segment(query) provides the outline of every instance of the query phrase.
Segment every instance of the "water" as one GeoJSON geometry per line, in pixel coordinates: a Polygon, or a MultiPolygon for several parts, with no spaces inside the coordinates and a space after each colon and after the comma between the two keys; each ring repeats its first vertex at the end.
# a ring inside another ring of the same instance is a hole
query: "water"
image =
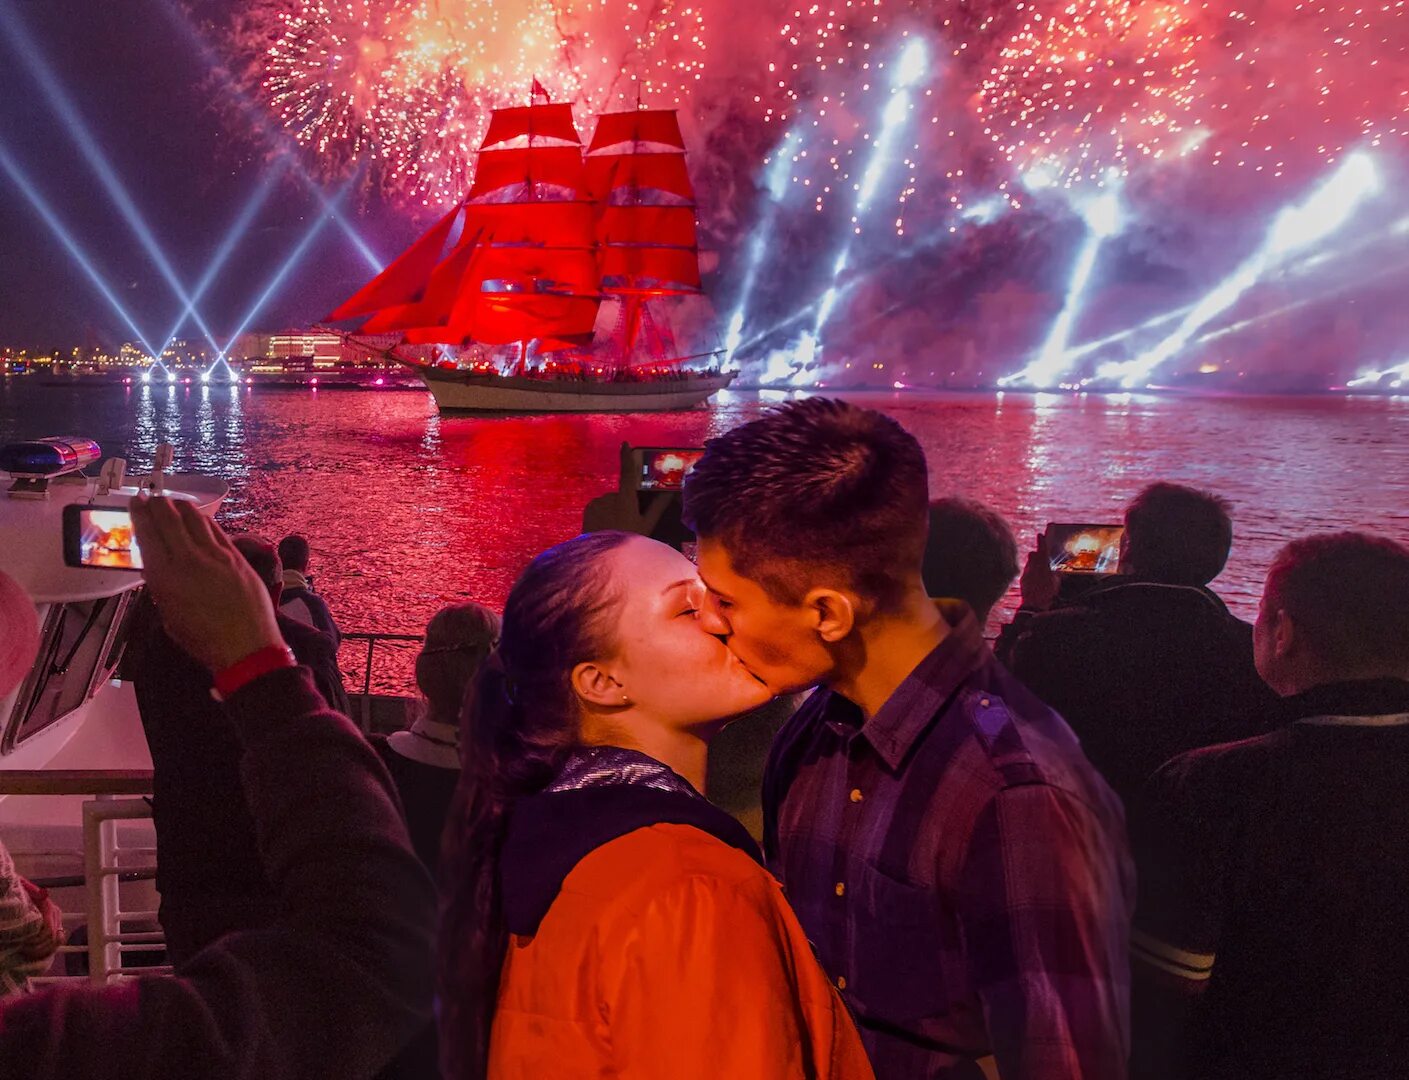
{"type": "MultiPolygon", "coordinates": [[[[516,574],[536,552],[579,531],[584,503],[616,485],[619,444],[689,446],[754,416],[779,394],[720,394],[716,408],[683,413],[621,416],[441,417],[423,392],[292,391],[215,387],[43,387],[36,378],[0,379],[0,440],[68,433],[88,435],[136,469],[148,467],[157,442],[173,442],[178,469],[220,474],[233,489],[220,517],[227,528],[277,537],[297,529],[313,541],[316,583],[346,631],[419,632],[438,605],[464,598],[500,606],[516,574]]],[[[1118,521],[1122,504],[1151,479],[1169,479],[1218,491],[1235,504],[1235,549],[1215,587],[1241,616],[1252,618],[1266,565],[1279,545],[1307,531],[1356,527],[1409,539],[1409,399],[1308,397],[1282,398],[865,393],[844,396],[893,414],[919,438],[930,458],[932,494],[960,493],[985,501],[1010,518],[1024,547],[1047,521],[1118,521]]],[[[379,684],[400,686],[406,672],[404,657],[379,675],[379,684]]],[[[361,686],[361,657],[350,643],[342,660],[361,686]]]]}

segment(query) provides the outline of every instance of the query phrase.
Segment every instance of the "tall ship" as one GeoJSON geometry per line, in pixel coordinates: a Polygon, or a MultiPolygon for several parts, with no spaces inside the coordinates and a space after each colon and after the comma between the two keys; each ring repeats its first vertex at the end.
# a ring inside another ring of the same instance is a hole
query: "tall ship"
{"type": "Polygon", "coordinates": [[[330,321],[365,320],[350,338],[416,369],[442,410],[545,412],[654,411],[692,407],[729,385],[736,373],[722,370],[712,311],[701,289],[694,190],[686,167],[684,139],[674,110],[642,109],[601,114],[584,152],[568,103],[537,103],[493,110],[468,194],[382,272],[328,316],[330,321]]]}

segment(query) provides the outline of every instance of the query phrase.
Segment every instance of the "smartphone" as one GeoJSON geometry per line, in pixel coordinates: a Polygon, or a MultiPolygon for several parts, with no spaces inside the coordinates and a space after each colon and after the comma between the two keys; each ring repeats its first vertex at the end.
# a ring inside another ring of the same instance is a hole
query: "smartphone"
{"type": "Polygon", "coordinates": [[[637,478],[637,489],[643,491],[681,491],[685,476],[702,456],[704,452],[702,448],[637,448],[636,452],[640,455],[641,466],[637,478]]]}
{"type": "Polygon", "coordinates": [[[1063,573],[1103,575],[1117,573],[1121,538],[1125,527],[1117,524],[1088,524],[1048,523],[1045,533],[1051,570],[1063,573]]]}
{"type": "Polygon", "coordinates": [[[124,507],[102,507],[68,503],[63,509],[63,537],[65,562],[68,566],[114,570],[140,571],[143,566],[140,549],[135,539],[130,512],[124,507]]]}

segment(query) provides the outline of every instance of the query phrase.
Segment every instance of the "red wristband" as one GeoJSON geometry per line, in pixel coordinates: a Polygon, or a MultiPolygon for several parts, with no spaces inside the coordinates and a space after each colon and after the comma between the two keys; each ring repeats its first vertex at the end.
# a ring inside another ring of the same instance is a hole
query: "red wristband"
{"type": "Polygon", "coordinates": [[[220,700],[225,700],[256,678],[275,670],[297,666],[297,662],[291,650],[285,645],[270,645],[255,651],[233,664],[214,674],[213,694],[220,700]]]}

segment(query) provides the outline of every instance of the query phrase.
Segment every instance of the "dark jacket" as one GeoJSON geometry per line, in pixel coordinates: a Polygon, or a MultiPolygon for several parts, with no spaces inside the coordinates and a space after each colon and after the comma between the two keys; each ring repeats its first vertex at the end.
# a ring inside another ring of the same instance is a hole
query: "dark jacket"
{"type": "MultiPolygon", "coordinates": [[[[265,873],[254,822],[240,776],[240,739],[224,708],[211,697],[211,673],[172,642],[162,630],[155,607],[144,601],[144,608],[137,613],[122,675],[133,683],[154,767],[152,811],[158,840],[157,886],[162,896],[161,921],[166,932],[170,959],[179,966],[223,932],[265,924],[274,915],[275,893],[265,873]]],[[[347,715],[348,701],[337,672],[335,648],[327,635],[294,620],[278,617],[279,628],[298,661],[306,666],[321,698],[337,712],[347,715]]]]}
{"type": "Polygon", "coordinates": [[[385,734],[373,734],[369,739],[391,774],[400,796],[414,848],[434,878],[438,873],[442,834],[460,776],[459,771],[409,759],[392,748],[385,734]]]}
{"type": "Polygon", "coordinates": [[[372,1076],[431,1015],[435,892],[410,845],[387,771],[350,722],[327,709],[305,668],[264,675],[233,695],[222,711],[241,749],[240,770],[266,875],[278,900],[278,913],[269,927],[227,935],[200,952],[177,976],[135,980],[104,987],[62,987],[0,1002],[0,1080],[115,1080],[119,1078],[200,1078],[204,1080],[355,1080],[372,1076]]]}
{"type": "Polygon", "coordinates": [[[341,634],[327,604],[321,596],[304,586],[286,586],[280,596],[279,609],[281,614],[317,629],[330,636],[335,646],[341,643],[341,634]]]}
{"type": "Polygon", "coordinates": [[[1090,760],[1127,803],[1159,766],[1174,756],[1190,749],[1252,736],[1268,730],[1280,713],[1277,696],[1259,678],[1252,657],[1252,627],[1233,616],[1221,600],[1209,589],[1119,579],[1088,592],[1073,605],[1044,613],[1019,617],[1003,631],[996,648],[1000,659],[1039,697],[1065,717],[1090,760]]]}

